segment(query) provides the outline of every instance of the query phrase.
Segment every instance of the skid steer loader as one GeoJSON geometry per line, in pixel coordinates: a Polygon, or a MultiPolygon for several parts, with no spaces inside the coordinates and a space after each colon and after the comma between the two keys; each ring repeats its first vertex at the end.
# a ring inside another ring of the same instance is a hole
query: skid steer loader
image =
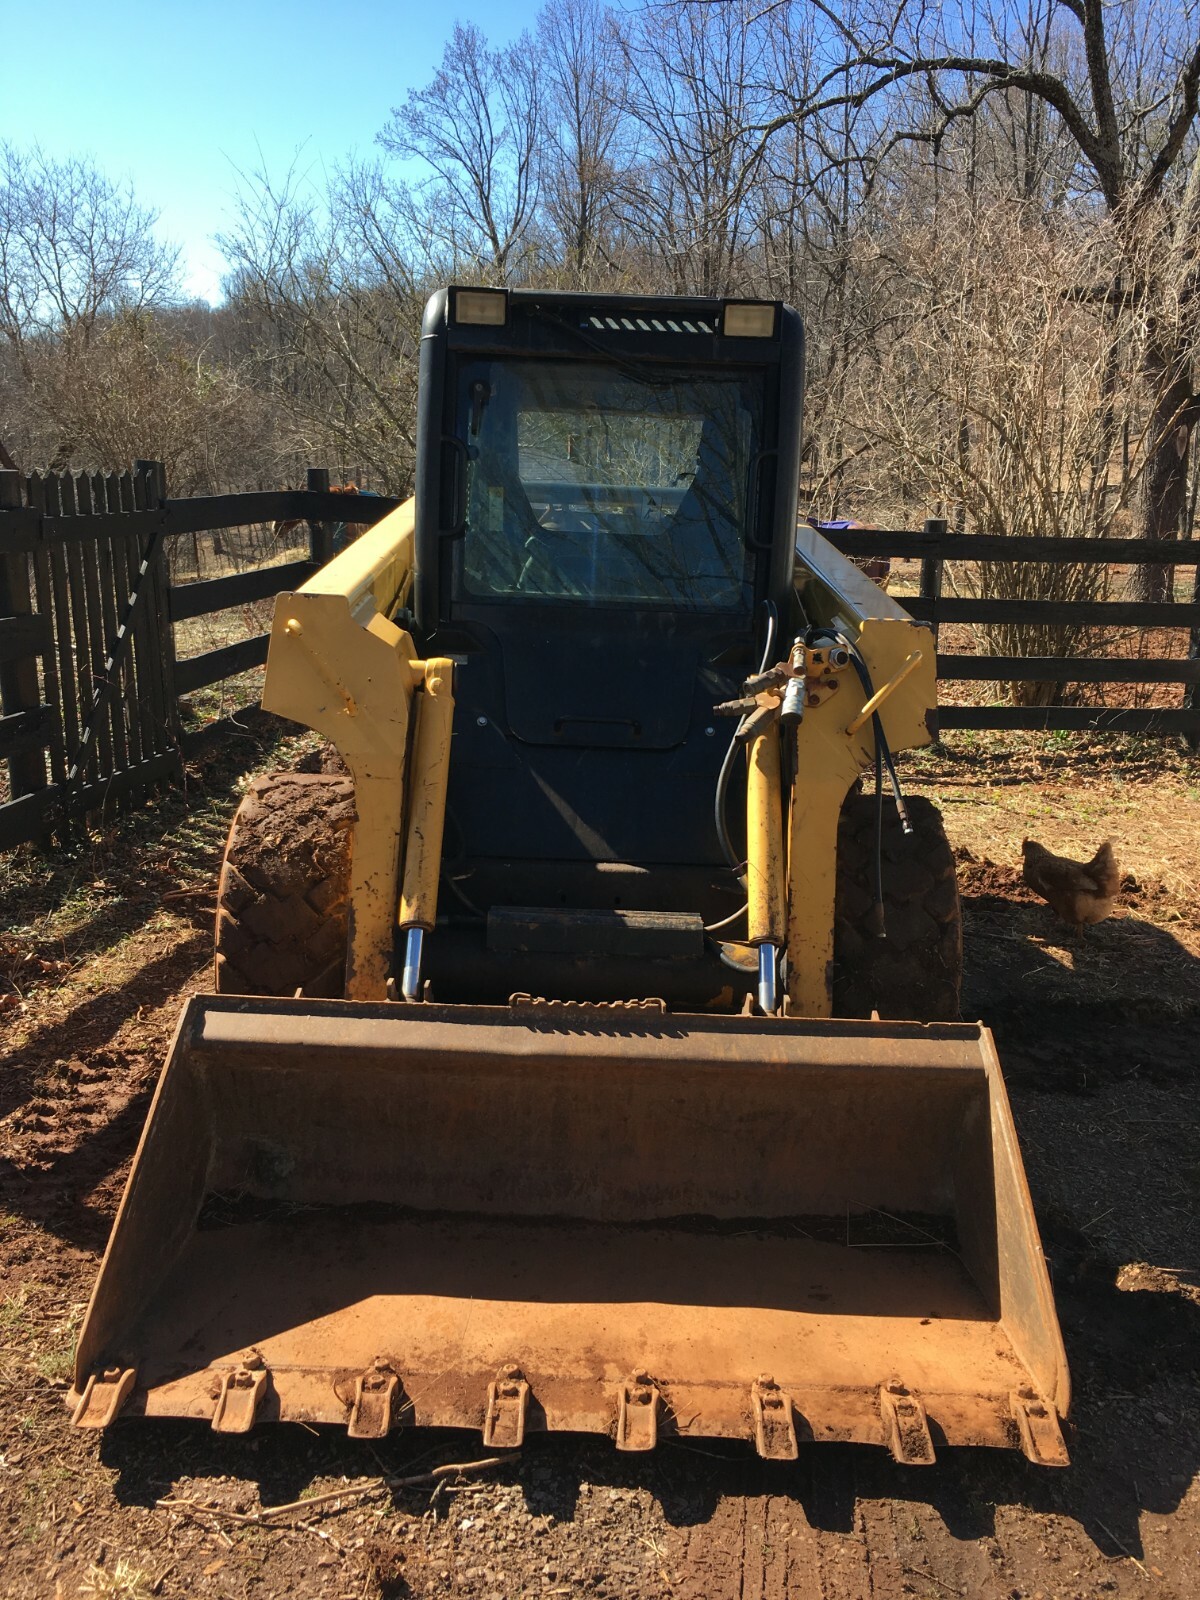
{"type": "Polygon", "coordinates": [[[594,1431],[633,1451],[673,1436],[746,1439],[767,1459],[794,1459],[803,1441],[874,1441],[903,1463],[929,1464],[941,1445],[1015,1446],[1039,1464],[1063,1464],[1069,1376],[1001,1073],[987,1029],[957,1021],[961,941],[953,861],[932,805],[902,798],[891,755],[935,736],[933,638],[797,516],[803,341],[799,316],[783,304],[449,288],[432,297],[423,320],[416,494],[276,606],[263,705],[324,735],[341,765],[256,780],[234,821],[219,888],[215,991],[185,1006],[79,1340],[72,1415],[85,1428],[128,1416],[197,1418],[231,1434],[269,1420],[335,1424],[366,1440],[409,1425],[478,1428],[488,1449],[518,1446],[532,1429],[594,1431]]]}

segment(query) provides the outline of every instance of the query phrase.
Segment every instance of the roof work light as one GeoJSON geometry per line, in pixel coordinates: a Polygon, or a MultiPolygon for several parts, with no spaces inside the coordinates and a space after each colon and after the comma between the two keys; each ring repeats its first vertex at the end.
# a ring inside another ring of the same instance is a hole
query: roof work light
{"type": "Polygon", "coordinates": [[[722,333],[730,337],[770,338],[775,334],[776,306],[771,303],[749,302],[726,302],[724,309],[722,333]]]}
{"type": "Polygon", "coordinates": [[[507,291],[482,289],[470,290],[458,289],[454,295],[454,321],[460,324],[476,324],[494,326],[504,326],[507,316],[507,291]]]}

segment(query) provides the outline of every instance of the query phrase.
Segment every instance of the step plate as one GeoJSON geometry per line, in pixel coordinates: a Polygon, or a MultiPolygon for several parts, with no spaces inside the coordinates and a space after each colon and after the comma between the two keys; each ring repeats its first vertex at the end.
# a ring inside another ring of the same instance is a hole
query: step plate
{"type": "Polygon", "coordinates": [[[492,907],[487,918],[487,948],[496,954],[623,957],[642,960],[695,958],[704,955],[704,929],[702,916],[671,912],[517,907],[492,907]]]}

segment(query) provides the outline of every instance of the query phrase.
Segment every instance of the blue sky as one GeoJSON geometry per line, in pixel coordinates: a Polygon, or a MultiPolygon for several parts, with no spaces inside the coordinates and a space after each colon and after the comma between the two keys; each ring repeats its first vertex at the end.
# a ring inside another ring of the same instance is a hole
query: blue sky
{"type": "Polygon", "coordinates": [[[237,168],[252,172],[264,159],[270,172],[284,173],[301,147],[300,168],[316,178],[354,150],[364,153],[408,88],[430,80],[455,20],[476,22],[495,46],[507,43],[535,20],[540,0],[455,0],[448,6],[405,0],[345,0],[335,5],[301,0],[209,0],[202,5],[141,0],[61,0],[55,5],[4,6],[4,59],[24,66],[7,72],[0,100],[0,139],[22,147],[37,142],[53,155],[87,154],[112,177],[132,176],[141,202],[161,212],[160,231],[183,247],[187,291],[211,300],[219,297],[220,256],[210,237],[226,224],[237,168]]]}

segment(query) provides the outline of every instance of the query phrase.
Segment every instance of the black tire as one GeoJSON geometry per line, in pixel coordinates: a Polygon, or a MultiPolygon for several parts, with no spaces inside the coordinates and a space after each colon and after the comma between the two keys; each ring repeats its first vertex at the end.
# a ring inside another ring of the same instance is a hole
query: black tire
{"type": "Polygon", "coordinates": [[[233,820],[220,876],[215,936],[215,984],[218,993],[284,996],[338,997],[344,992],[354,795],[349,777],[283,771],[253,780],[233,820]]]}
{"type": "Polygon", "coordinates": [[[922,796],[906,799],[914,834],[905,837],[890,796],[885,796],[883,835],[883,883],[886,938],[880,939],[873,932],[876,807],[874,795],[857,793],[848,797],[839,820],[833,987],[834,1015],[864,1019],[874,1010],[887,1020],[952,1021],[960,1017],[962,969],[962,929],[955,863],[938,808],[922,796]]]}

